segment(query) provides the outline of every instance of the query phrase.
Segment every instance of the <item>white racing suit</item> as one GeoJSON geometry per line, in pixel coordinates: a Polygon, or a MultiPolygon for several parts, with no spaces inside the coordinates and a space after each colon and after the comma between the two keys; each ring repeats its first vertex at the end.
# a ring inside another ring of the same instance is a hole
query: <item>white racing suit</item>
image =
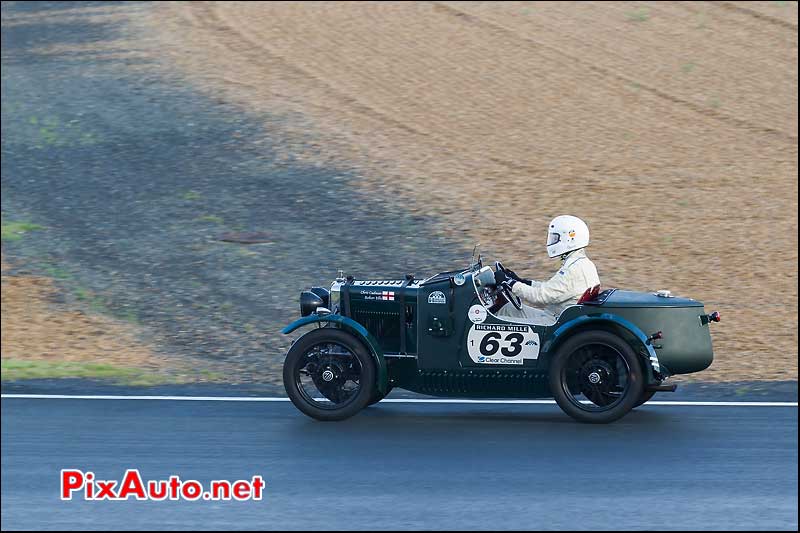
{"type": "Polygon", "coordinates": [[[518,310],[509,303],[501,309],[499,316],[513,318],[524,318],[535,324],[543,324],[554,323],[557,316],[567,307],[575,304],[587,289],[601,283],[594,263],[586,256],[585,251],[581,249],[569,253],[565,258],[558,272],[547,281],[532,281],[531,285],[521,282],[514,283],[512,291],[525,303],[522,310],[518,310]]]}

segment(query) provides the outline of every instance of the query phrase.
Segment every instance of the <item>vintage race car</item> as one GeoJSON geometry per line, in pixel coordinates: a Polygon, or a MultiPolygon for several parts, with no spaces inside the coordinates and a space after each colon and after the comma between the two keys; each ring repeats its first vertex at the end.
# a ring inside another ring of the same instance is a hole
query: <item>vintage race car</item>
{"type": "MultiPolygon", "coordinates": [[[[504,284],[496,285],[493,270],[479,258],[466,269],[440,273],[419,281],[409,274],[404,280],[358,280],[340,273],[329,289],[317,287],[300,293],[301,318],[282,330],[286,335],[304,326],[316,326],[293,342],[284,363],[283,378],[288,397],[300,411],[318,420],[342,420],[383,399],[394,387],[429,395],[471,398],[553,398],[567,414],[582,422],[603,423],[614,421],[648,400],[658,391],[674,391],[676,386],[663,383],[669,376],[703,371],[712,363],[713,355],[709,324],[721,320],[718,312],[707,314],[701,302],[672,296],[668,291],[646,293],[596,287],[588,290],[579,301],[556,316],[544,311],[525,307],[504,284]],[[519,308],[526,312],[505,312],[519,308]]],[[[505,269],[499,262],[494,269],[505,269]]]]}

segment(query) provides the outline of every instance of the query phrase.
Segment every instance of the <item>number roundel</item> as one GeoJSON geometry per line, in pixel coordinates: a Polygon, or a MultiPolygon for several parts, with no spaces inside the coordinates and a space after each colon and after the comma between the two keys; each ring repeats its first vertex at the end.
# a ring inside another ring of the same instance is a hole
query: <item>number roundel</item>
{"type": "Polygon", "coordinates": [[[473,362],[480,364],[493,364],[522,365],[525,359],[537,359],[539,352],[539,335],[526,325],[474,324],[469,331],[467,338],[467,346],[469,355],[473,362]]]}

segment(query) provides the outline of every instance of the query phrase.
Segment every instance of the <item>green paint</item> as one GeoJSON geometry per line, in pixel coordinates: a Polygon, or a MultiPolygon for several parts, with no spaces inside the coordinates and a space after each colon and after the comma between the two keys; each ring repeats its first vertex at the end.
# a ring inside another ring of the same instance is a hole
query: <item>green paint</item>
{"type": "MultiPolygon", "coordinates": [[[[470,272],[463,272],[466,279],[462,285],[455,285],[451,272],[430,279],[423,285],[413,285],[403,289],[399,282],[370,282],[341,288],[339,304],[333,303],[334,309],[349,301],[337,314],[319,316],[315,314],[299,319],[282,331],[287,334],[302,326],[328,323],[353,333],[382,360],[391,361],[387,366],[388,376],[393,386],[427,394],[466,397],[548,397],[550,393],[547,379],[551,358],[563,341],[582,331],[597,329],[613,332],[627,342],[641,355],[646,382],[655,382],[659,379],[651,367],[651,356],[660,362],[663,375],[699,372],[708,367],[713,359],[709,327],[701,324],[700,317],[705,313],[702,302],[679,297],[662,298],[650,293],[619,290],[610,294],[602,305],[577,305],[566,308],[552,325],[528,325],[538,336],[540,350],[538,359],[525,359],[521,365],[493,365],[473,360],[468,353],[468,336],[473,324],[468,318],[470,307],[479,303],[470,272]],[[663,330],[664,336],[657,349],[646,343],[648,335],[663,330]],[[407,358],[395,359],[404,344],[407,358]],[[391,300],[381,299],[387,290],[393,294],[391,300]],[[400,340],[404,328],[406,333],[405,344],[400,340]]],[[[509,323],[489,314],[484,325],[500,325],[509,323]]]]}

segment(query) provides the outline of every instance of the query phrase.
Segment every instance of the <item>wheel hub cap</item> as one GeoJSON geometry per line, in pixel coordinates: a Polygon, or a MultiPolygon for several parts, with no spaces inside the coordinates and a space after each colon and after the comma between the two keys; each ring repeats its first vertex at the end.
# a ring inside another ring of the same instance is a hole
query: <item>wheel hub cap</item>
{"type": "Polygon", "coordinates": [[[334,378],[335,377],[334,373],[330,370],[325,370],[322,374],[322,379],[326,382],[331,382],[334,378]]]}
{"type": "Polygon", "coordinates": [[[588,377],[589,381],[593,384],[597,384],[601,382],[601,378],[600,374],[596,371],[590,373],[588,377]]]}

